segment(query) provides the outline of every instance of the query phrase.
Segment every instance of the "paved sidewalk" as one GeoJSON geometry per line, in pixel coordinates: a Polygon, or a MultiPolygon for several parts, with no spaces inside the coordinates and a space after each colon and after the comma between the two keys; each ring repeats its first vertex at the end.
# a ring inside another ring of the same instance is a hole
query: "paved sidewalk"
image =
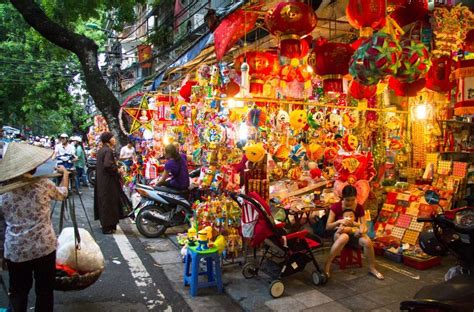
{"type": "MultiPolygon", "coordinates": [[[[403,265],[392,262],[381,257],[377,257],[380,271],[385,275],[385,280],[380,281],[368,275],[365,260],[363,268],[340,270],[334,266],[332,276],[329,282],[323,286],[314,286],[311,280],[311,273],[314,269],[312,263],[308,264],[305,271],[283,279],[285,286],[285,293],[281,298],[273,299],[269,292],[269,280],[264,275],[251,279],[245,279],[241,273],[241,266],[237,264],[223,266],[223,277],[226,294],[245,311],[322,311],[326,312],[335,311],[399,311],[399,302],[412,298],[421,287],[442,281],[445,273],[454,263],[453,259],[447,258],[443,260],[443,265],[424,271],[416,270],[403,265]]],[[[173,233],[168,232],[168,238],[154,239],[142,239],[151,253],[157,264],[161,266],[175,287],[175,291],[180,291],[190,306],[210,302],[209,311],[214,311],[213,306],[217,296],[214,289],[200,290],[197,298],[190,298],[188,294],[189,289],[182,286],[183,267],[173,233]]],[[[329,251],[327,247],[321,249],[317,256],[319,263],[323,264],[329,251]]],[[[228,311],[237,311],[236,305],[231,304],[224,309],[228,311]]],[[[185,232],[181,229],[174,232],[185,232]]]]}

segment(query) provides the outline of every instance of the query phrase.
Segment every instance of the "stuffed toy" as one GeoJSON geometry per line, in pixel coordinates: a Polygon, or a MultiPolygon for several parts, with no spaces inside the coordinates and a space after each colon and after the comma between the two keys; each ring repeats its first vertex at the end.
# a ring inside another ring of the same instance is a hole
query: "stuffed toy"
{"type": "Polygon", "coordinates": [[[253,144],[244,148],[247,159],[251,162],[256,163],[261,161],[263,160],[265,155],[266,155],[266,151],[264,148],[262,143],[256,143],[258,144],[253,144]]]}
{"type": "Polygon", "coordinates": [[[290,124],[291,128],[295,131],[299,131],[306,127],[307,123],[307,115],[306,111],[302,110],[295,110],[290,113],[290,124]]]}

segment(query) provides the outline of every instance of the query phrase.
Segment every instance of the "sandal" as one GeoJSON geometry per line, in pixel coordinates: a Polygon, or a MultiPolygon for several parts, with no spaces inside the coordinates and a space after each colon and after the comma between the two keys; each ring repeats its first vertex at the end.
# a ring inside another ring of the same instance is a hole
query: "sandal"
{"type": "Polygon", "coordinates": [[[105,234],[114,234],[115,232],[116,231],[112,229],[110,230],[102,230],[102,233],[105,234]]]}
{"type": "Polygon", "coordinates": [[[376,271],[375,272],[369,271],[369,275],[371,275],[378,279],[379,280],[384,280],[384,277],[380,272],[376,271]]]}

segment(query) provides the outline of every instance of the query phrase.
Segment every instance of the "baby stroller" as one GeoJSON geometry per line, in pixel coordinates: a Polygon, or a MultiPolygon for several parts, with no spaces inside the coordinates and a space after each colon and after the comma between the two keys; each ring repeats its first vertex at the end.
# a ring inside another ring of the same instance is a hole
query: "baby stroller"
{"type": "Polygon", "coordinates": [[[288,234],[284,228],[285,223],[275,223],[269,205],[257,193],[253,192],[248,195],[238,194],[231,194],[232,198],[238,203],[242,210],[244,215],[253,212],[257,217],[253,223],[254,227],[253,234],[251,238],[251,247],[257,247],[263,243],[263,255],[258,263],[247,262],[242,269],[243,276],[248,279],[255,277],[261,270],[270,277],[271,281],[269,290],[272,297],[277,298],[283,295],[284,291],[284,285],[281,279],[304,270],[307,263],[313,262],[315,269],[312,274],[312,280],[315,285],[324,285],[327,281],[327,275],[321,270],[313,253],[321,246],[320,240],[315,237],[309,237],[309,232],[304,230],[288,234]]]}

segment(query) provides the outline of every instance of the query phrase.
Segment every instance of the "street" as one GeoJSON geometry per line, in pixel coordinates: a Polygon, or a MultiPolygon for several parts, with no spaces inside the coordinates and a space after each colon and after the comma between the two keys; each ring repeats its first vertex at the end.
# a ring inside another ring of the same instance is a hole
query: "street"
{"type": "MultiPolygon", "coordinates": [[[[150,254],[156,252],[156,248],[152,249],[146,246],[147,239],[141,238],[134,225],[127,219],[121,221],[116,233],[112,235],[105,235],[101,233],[99,221],[93,221],[93,190],[82,188],[82,199],[93,228],[93,234],[100,247],[105,259],[105,270],[97,282],[85,290],[65,292],[55,291],[55,311],[62,312],[77,312],[81,311],[94,312],[115,311],[124,312],[161,311],[204,311],[220,310],[225,306],[229,307],[234,304],[224,295],[214,295],[212,290],[202,292],[213,296],[193,299],[188,294],[188,288],[182,287],[182,282],[180,278],[173,274],[178,280],[173,281],[175,288],[166,275],[162,266],[158,264],[150,254]]],[[[78,223],[80,227],[90,231],[88,223],[78,196],[74,195],[78,223]]],[[[61,203],[53,204],[53,225],[57,232],[59,227],[59,216],[61,203]]],[[[0,291],[0,307],[8,304],[6,295],[4,291],[0,291]]],[[[30,293],[30,308],[34,307],[34,289],[30,293]]],[[[178,270],[182,267],[180,260],[176,255],[174,261],[178,270]]],[[[2,275],[4,281],[8,286],[8,273],[3,270],[2,275]]],[[[73,226],[69,218],[65,221],[65,226],[73,226]]],[[[163,238],[165,244],[169,239],[163,238]]],[[[240,310],[236,306],[235,311],[240,310]]]]}

